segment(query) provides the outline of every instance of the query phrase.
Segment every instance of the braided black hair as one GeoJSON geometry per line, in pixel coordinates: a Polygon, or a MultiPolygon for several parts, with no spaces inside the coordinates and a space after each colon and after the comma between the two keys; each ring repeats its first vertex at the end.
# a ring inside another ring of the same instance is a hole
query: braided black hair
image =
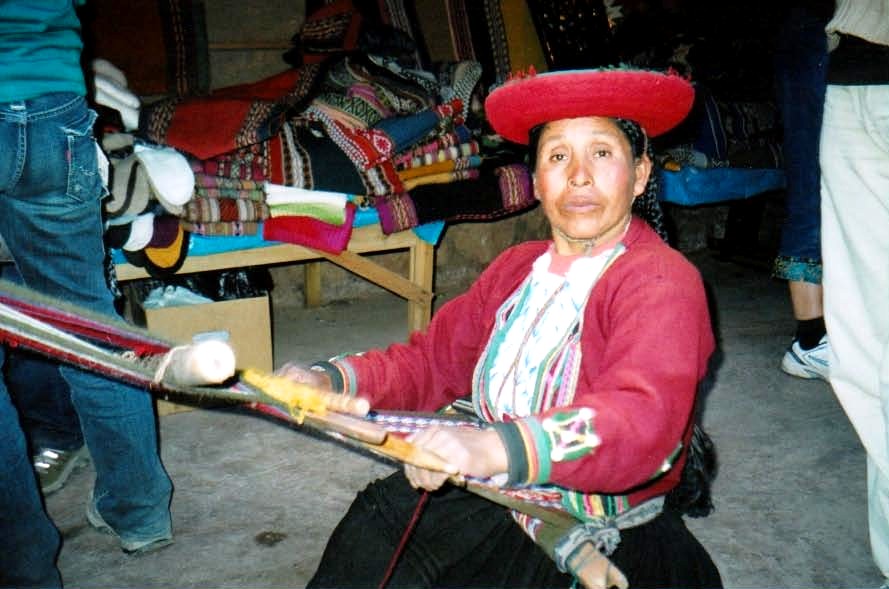
{"type": "Polygon", "coordinates": [[[640,125],[633,121],[625,119],[618,118],[614,121],[629,140],[634,158],[638,159],[647,154],[653,167],[644,191],[633,201],[632,212],[647,222],[664,241],[668,241],[668,235],[663,210],[658,199],[659,185],[658,178],[655,168],[655,160],[652,145],[647,135],[640,125]]]}

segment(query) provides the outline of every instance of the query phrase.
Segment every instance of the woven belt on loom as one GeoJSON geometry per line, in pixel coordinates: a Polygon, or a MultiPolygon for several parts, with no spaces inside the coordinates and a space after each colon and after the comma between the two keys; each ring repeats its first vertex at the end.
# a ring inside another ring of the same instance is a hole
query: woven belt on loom
{"type": "Polygon", "coordinates": [[[663,512],[664,496],[659,496],[618,515],[597,517],[589,521],[574,526],[555,546],[554,554],[557,567],[563,572],[570,572],[567,563],[572,555],[585,543],[590,543],[599,551],[607,556],[612,554],[620,542],[620,530],[635,527],[650,522],[663,512]]]}

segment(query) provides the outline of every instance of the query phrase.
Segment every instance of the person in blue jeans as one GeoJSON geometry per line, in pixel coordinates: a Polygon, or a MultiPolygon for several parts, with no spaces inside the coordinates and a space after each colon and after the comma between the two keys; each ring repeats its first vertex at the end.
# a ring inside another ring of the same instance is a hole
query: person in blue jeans
{"type": "MultiPolygon", "coordinates": [[[[74,0],[0,0],[0,208],[0,230],[25,284],[35,290],[104,314],[116,313],[103,268],[104,253],[101,202],[106,193],[98,166],[98,150],[92,129],[96,116],[85,101],[85,82],[80,63],[82,44],[74,0]]],[[[147,392],[65,365],[59,371],[70,386],[72,400],[96,471],[94,490],[86,501],[87,519],[92,526],[117,535],[123,551],[136,553],[155,549],[172,542],[170,503],[173,486],[160,460],[152,400],[147,392]]],[[[4,383],[0,384],[0,587],[60,587],[61,577],[55,561],[60,547],[60,535],[44,509],[19,419],[4,383]]]]}
{"type": "Polygon", "coordinates": [[[778,32],[774,63],[777,99],[782,119],[784,165],[786,176],[786,213],[773,272],[776,278],[787,280],[793,314],[797,324],[794,338],[782,358],[780,367],[785,373],[802,378],[827,380],[829,372],[829,344],[824,321],[822,285],[819,142],[825,95],[828,54],[825,27],[834,7],[831,0],[800,0],[786,4],[784,17],[778,32]]]}

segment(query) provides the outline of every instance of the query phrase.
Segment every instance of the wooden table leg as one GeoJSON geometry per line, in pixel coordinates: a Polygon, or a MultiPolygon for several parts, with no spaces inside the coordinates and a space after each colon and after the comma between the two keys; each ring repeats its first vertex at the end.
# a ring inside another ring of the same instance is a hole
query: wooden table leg
{"type": "MultiPolygon", "coordinates": [[[[433,293],[434,262],[434,246],[421,239],[417,239],[414,245],[410,248],[409,275],[409,280],[427,293],[433,293]]],[[[408,300],[408,332],[424,329],[431,321],[433,296],[420,301],[408,300]]]]}
{"type": "Polygon", "coordinates": [[[305,263],[304,280],[305,304],[307,308],[315,308],[321,305],[321,261],[311,261],[305,263]]]}

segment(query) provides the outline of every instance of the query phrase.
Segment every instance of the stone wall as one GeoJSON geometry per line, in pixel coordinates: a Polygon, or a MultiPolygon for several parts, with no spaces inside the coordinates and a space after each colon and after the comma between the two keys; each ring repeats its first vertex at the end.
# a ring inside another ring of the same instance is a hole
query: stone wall
{"type": "Polygon", "coordinates": [[[205,0],[207,34],[210,51],[211,87],[215,89],[235,84],[255,81],[284,70],[289,66],[282,60],[282,55],[290,45],[291,39],[301,28],[305,18],[305,2],[301,0],[285,2],[245,2],[241,0],[205,0]]]}

